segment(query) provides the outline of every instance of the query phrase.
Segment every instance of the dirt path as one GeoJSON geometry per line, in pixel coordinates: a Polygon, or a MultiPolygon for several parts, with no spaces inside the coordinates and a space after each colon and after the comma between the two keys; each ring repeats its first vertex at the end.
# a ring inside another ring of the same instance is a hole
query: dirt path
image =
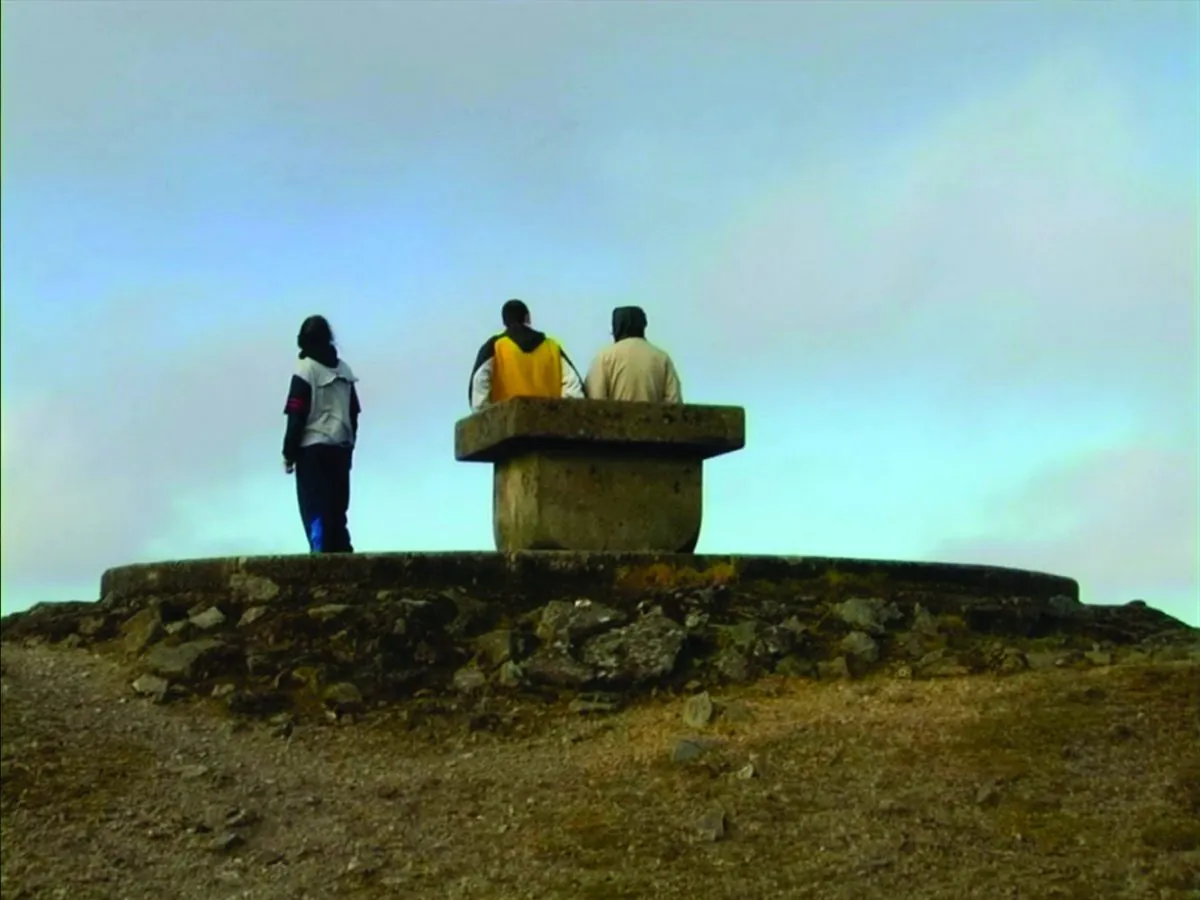
{"type": "Polygon", "coordinates": [[[86,652],[3,646],[3,898],[127,898],[524,897],[1067,898],[1200,898],[1200,667],[1185,665],[922,682],[876,680],[860,683],[763,682],[731,699],[720,719],[696,732],[681,721],[681,699],[655,701],[616,715],[590,720],[553,707],[523,707],[496,719],[418,719],[400,710],[348,725],[300,724],[286,737],[265,723],[239,725],[204,704],[158,706],[134,696],[119,668],[86,652]]]}

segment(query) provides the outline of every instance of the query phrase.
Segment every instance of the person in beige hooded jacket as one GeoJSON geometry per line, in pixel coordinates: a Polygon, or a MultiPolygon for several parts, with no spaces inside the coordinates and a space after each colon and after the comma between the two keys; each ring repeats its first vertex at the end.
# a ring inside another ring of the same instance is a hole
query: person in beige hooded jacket
{"type": "Polygon", "coordinates": [[[681,384],[673,362],[668,354],[645,339],[646,314],[640,307],[629,306],[615,308],[612,315],[612,333],[614,342],[598,353],[589,370],[585,385],[587,398],[660,403],[682,403],[681,384]]]}

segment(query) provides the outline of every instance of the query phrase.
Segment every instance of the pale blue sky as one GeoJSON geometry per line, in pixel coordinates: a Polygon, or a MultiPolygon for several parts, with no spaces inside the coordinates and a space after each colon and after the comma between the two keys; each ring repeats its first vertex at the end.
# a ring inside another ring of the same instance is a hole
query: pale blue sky
{"type": "Polygon", "coordinates": [[[365,410],[350,522],[359,550],[489,549],[490,471],[452,461],[452,422],[464,413],[468,368],[506,298],[518,295],[583,368],[606,338],[611,307],[636,302],[648,309],[651,336],[674,354],[688,399],[747,407],[748,449],[709,465],[702,550],[941,559],[1035,567],[1077,577],[1091,602],[1140,598],[1200,625],[1197,564],[1198,20],[1196,4],[834,3],[107,3],[3,3],[2,279],[3,607],[93,596],[103,567],[151,558],[304,551],[291,483],[278,469],[283,403],[300,319],[325,312],[361,382],[365,410]]]}

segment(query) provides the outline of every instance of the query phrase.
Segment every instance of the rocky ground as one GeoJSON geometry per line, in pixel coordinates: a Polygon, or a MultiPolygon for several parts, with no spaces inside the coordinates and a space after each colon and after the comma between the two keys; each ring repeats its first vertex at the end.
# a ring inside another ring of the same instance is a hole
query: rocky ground
{"type": "Polygon", "coordinates": [[[725,689],[660,691],[616,712],[582,698],[493,697],[465,710],[431,695],[359,716],[239,719],[220,700],[189,698],[161,704],[132,690],[130,670],[86,647],[5,644],[2,649],[2,894],[4,898],[323,898],[327,897],[596,898],[647,897],[1200,898],[1200,666],[1194,659],[1067,667],[913,680],[885,670],[857,680],[819,680],[775,674],[725,689]]]}

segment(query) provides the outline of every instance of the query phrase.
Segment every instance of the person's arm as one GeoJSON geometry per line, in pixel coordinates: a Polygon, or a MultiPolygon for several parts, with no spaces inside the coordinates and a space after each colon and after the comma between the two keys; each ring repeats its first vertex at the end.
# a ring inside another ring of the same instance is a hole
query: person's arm
{"type": "Polygon", "coordinates": [[[682,397],[681,384],[673,362],[670,357],[667,357],[666,364],[666,375],[664,389],[664,402],[679,404],[683,402],[682,397]]]}
{"type": "Polygon", "coordinates": [[[586,379],[585,386],[587,397],[591,399],[603,400],[608,398],[607,381],[607,354],[602,350],[594,359],[589,369],[586,379]]]}
{"type": "Polygon", "coordinates": [[[562,394],[563,398],[583,399],[587,396],[580,376],[567,354],[560,348],[560,354],[562,362],[562,394]]]}
{"type": "Polygon", "coordinates": [[[292,378],[284,410],[287,420],[283,448],[283,457],[288,467],[294,466],[300,449],[300,444],[303,437],[311,407],[312,395],[312,387],[301,375],[295,374],[292,378]]]}
{"type": "Polygon", "coordinates": [[[494,347],[496,338],[492,337],[481,347],[476,359],[469,384],[468,394],[469,404],[472,412],[479,412],[491,403],[491,387],[494,363],[494,347]]]}
{"type": "Polygon", "coordinates": [[[352,383],[350,398],[350,416],[352,436],[352,440],[357,444],[358,427],[359,417],[361,413],[361,406],[356,386],[352,383]]]}

